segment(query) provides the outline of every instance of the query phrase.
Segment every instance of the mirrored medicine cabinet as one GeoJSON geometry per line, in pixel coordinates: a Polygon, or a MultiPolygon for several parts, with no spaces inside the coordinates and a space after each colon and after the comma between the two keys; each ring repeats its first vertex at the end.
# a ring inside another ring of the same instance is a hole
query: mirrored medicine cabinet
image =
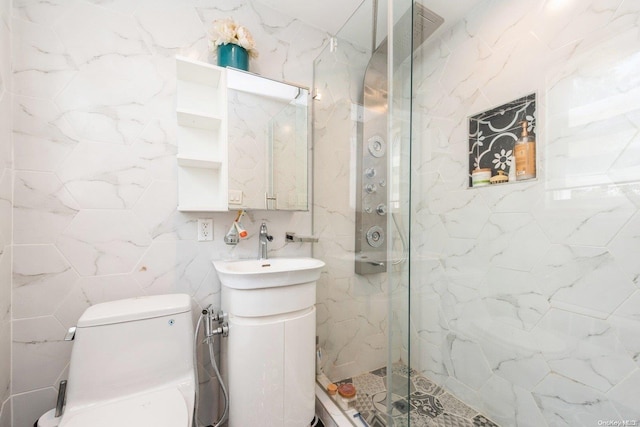
{"type": "Polygon", "coordinates": [[[238,207],[250,209],[308,210],[308,111],[309,91],[305,88],[234,69],[227,69],[227,86],[229,162],[229,208],[238,207]]]}
{"type": "Polygon", "coordinates": [[[308,168],[309,146],[308,117],[309,89],[270,79],[232,68],[222,68],[180,56],[177,60],[177,96],[176,113],[178,128],[178,210],[183,211],[224,211],[237,209],[308,210],[308,168]]]}

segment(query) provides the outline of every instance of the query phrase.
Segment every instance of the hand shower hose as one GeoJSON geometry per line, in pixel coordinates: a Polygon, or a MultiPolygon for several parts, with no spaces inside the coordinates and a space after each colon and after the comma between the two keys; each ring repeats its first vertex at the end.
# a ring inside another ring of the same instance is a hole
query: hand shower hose
{"type": "Polygon", "coordinates": [[[219,420],[214,424],[206,427],[220,427],[227,418],[229,406],[227,390],[223,381],[217,365],[213,348],[214,340],[213,334],[207,333],[210,329],[210,320],[211,312],[207,309],[202,311],[197,323],[194,336],[194,347],[193,351],[194,359],[194,365],[196,381],[195,393],[195,401],[193,419],[193,426],[198,427],[199,397],[199,381],[198,374],[197,351],[198,337],[200,328],[204,319],[205,323],[205,337],[202,343],[208,345],[208,349],[209,357],[224,397],[224,410],[222,415],[219,420]]]}

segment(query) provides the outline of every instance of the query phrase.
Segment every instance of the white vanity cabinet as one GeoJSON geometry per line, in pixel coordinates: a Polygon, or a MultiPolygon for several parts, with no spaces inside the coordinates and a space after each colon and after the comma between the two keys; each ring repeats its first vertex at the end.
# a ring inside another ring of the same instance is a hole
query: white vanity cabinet
{"type": "Polygon", "coordinates": [[[222,285],[222,306],[228,317],[229,335],[223,342],[223,353],[227,356],[225,365],[228,380],[229,402],[229,427],[263,426],[268,427],[297,427],[309,425],[314,417],[315,405],[315,383],[316,281],[293,285],[260,289],[238,289],[222,285]]]}
{"type": "Polygon", "coordinates": [[[177,156],[178,172],[178,211],[228,211],[228,158],[226,69],[209,64],[177,56],[176,60],[177,74],[176,104],[178,152],[177,156]]]}

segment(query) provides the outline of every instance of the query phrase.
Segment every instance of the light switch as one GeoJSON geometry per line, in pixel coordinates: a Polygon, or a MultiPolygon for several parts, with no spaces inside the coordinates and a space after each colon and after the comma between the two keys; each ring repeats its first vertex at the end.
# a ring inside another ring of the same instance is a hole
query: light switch
{"type": "Polygon", "coordinates": [[[238,205],[242,204],[242,199],[243,195],[241,190],[229,190],[228,193],[228,203],[238,205]]]}

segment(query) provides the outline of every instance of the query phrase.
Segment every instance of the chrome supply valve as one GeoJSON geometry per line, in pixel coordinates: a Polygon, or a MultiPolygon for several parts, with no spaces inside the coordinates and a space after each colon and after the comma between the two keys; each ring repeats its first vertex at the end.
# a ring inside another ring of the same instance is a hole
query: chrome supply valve
{"type": "Polygon", "coordinates": [[[215,335],[221,335],[224,337],[228,337],[229,333],[229,328],[228,323],[225,322],[220,326],[212,331],[212,336],[215,335]]]}
{"type": "Polygon", "coordinates": [[[222,310],[211,313],[211,317],[212,321],[215,321],[219,323],[224,323],[227,315],[222,310]]]}
{"type": "Polygon", "coordinates": [[[226,315],[222,310],[218,311],[214,310],[210,304],[207,308],[202,310],[202,315],[204,316],[205,338],[209,339],[215,335],[221,335],[227,338],[229,330],[228,323],[225,321],[226,315]],[[214,322],[217,322],[219,326],[215,327],[214,322]]]}

